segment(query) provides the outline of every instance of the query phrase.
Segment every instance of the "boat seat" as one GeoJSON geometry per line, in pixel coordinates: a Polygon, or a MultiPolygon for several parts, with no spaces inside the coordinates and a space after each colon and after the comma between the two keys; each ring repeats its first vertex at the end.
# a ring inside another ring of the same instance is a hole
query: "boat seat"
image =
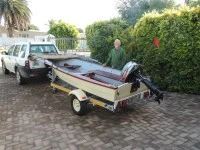
{"type": "Polygon", "coordinates": [[[75,69],[81,67],[80,65],[70,65],[66,63],[65,62],[64,67],[71,69],[75,69]]]}
{"type": "Polygon", "coordinates": [[[95,74],[103,76],[109,78],[119,81],[122,80],[122,76],[111,73],[105,71],[99,70],[92,70],[91,72],[95,73],[95,74]]]}
{"type": "Polygon", "coordinates": [[[89,78],[103,83],[108,84],[109,84],[109,83],[97,77],[95,77],[95,73],[94,72],[90,72],[84,75],[85,76],[89,78]]]}
{"type": "Polygon", "coordinates": [[[100,82],[107,84],[111,84],[99,78],[95,77],[91,78],[93,79],[100,82]]]}
{"type": "MultiPolygon", "coordinates": [[[[63,70],[68,71],[72,73],[83,74],[83,73],[76,69],[73,69],[69,67],[69,68],[65,66],[59,66],[57,67],[63,70]]],[[[85,73],[84,72],[84,74],[85,74],[85,73]]]]}

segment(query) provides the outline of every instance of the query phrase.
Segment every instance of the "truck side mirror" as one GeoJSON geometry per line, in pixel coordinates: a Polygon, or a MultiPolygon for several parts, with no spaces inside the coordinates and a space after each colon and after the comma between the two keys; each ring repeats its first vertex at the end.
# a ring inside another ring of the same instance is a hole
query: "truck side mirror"
{"type": "Polygon", "coordinates": [[[8,55],[8,52],[6,51],[5,51],[0,54],[7,55],[8,55]]]}

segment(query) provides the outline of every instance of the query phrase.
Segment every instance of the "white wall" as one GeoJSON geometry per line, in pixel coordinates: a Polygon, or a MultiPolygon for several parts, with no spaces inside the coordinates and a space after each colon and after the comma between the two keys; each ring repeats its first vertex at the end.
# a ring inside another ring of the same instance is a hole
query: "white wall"
{"type": "Polygon", "coordinates": [[[15,43],[22,42],[33,42],[33,41],[37,42],[41,42],[45,39],[40,37],[38,38],[14,38],[4,37],[0,37],[0,46],[10,46],[15,43]]]}

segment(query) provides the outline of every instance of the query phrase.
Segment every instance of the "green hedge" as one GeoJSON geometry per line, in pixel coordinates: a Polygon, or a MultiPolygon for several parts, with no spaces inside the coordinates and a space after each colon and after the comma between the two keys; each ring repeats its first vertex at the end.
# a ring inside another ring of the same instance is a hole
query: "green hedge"
{"type": "MultiPolygon", "coordinates": [[[[128,30],[128,24],[127,24],[123,21],[119,19],[111,19],[113,20],[96,22],[86,27],[86,31],[87,43],[89,48],[91,52],[91,57],[103,63],[105,62],[108,57],[108,54],[114,46],[113,43],[116,38],[120,39],[122,42],[122,46],[127,45],[129,39],[127,37],[129,33],[128,30]]],[[[124,47],[125,49],[127,48],[125,47],[124,47]]]]}
{"type": "Polygon", "coordinates": [[[144,15],[138,22],[135,26],[133,34],[132,41],[134,44],[133,52],[134,56],[139,62],[145,66],[145,70],[147,74],[151,76],[152,80],[164,90],[191,93],[200,94],[200,8],[199,6],[195,8],[190,8],[186,7],[180,10],[166,10],[163,14],[151,13],[144,15]],[[155,38],[159,38],[159,47],[156,47],[153,43],[155,38]]]}

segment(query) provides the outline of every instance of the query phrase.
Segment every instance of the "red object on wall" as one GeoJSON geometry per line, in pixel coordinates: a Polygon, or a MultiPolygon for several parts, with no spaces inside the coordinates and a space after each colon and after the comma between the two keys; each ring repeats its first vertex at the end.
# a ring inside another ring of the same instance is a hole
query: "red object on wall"
{"type": "Polygon", "coordinates": [[[159,48],[159,39],[157,38],[155,38],[153,44],[157,47],[159,48]]]}

